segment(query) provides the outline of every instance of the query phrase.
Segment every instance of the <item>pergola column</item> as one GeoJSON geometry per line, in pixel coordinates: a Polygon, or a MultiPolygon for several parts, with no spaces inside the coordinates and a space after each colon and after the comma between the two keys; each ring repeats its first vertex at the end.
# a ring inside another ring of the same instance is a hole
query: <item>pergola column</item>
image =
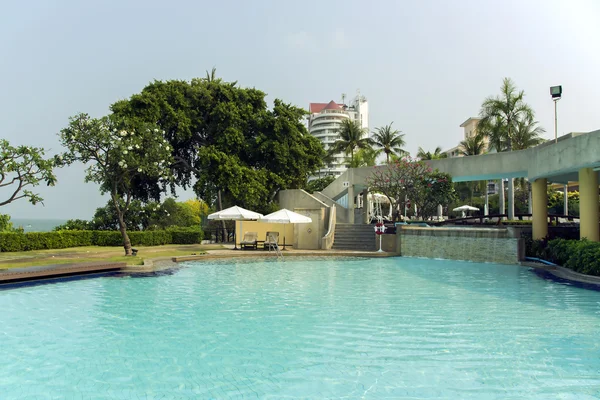
{"type": "Polygon", "coordinates": [[[547,190],[547,178],[536,179],[532,184],[532,200],[533,205],[532,210],[532,238],[535,240],[540,240],[544,238],[548,235],[548,210],[547,203],[548,205],[547,190]]]}
{"type": "Polygon", "coordinates": [[[583,168],[579,170],[579,185],[580,207],[580,239],[587,238],[588,240],[598,242],[600,234],[599,231],[599,218],[598,203],[599,199],[598,194],[598,174],[591,168],[583,168]]]}

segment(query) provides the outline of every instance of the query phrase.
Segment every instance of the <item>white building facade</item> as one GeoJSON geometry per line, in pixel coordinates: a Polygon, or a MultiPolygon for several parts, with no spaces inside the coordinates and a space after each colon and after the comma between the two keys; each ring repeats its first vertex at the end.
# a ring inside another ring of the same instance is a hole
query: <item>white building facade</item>
{"type": "MultiPolygon", "coordinates": [[[[338,132],[341,127],[342,121],[349,119],[357,122],[361,127],[367,131],[370,137],[368,102],[364,96],[358,95],[351,101],[350,105],[343,104],[343,102],[339,104],[332,100],[328,103],[310,103],[309,107],[310,115],[308,121],[308,129],[311,134],[320,140],[326,151],[340,138],[338,132]]],[[[330,163],[329,161],[315,176],[309,178],[314,179],[331,175],[336,177],[342,174],[346,169],[346,154],[342,153],[336,153],[330,163]]]]}

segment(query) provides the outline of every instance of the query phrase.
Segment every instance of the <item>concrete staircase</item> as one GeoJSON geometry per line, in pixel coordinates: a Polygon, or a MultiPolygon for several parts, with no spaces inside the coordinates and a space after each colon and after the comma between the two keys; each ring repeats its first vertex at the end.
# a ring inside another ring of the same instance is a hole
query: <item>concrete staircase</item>
{"type": "Polygon", "coordinates": [[[332,250],[346,250],[369,251],[377,251],[375,237],[374,225],[366,224],[342,224],[338,223],[335,227],[335,234],[332,250]]]}

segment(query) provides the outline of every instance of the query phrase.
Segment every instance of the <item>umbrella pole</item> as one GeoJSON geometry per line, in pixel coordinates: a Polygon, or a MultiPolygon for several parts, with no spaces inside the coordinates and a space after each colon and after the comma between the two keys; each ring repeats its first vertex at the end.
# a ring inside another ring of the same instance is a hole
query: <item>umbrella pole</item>
{"type": "Polygon", "coordinates": [[[284,224],[284,238],[283,249],[284,251],[286,247],[286,243],[285,239],[286,237],[285,233],[286,235],[286,230],[287,224],[284,224]]]}

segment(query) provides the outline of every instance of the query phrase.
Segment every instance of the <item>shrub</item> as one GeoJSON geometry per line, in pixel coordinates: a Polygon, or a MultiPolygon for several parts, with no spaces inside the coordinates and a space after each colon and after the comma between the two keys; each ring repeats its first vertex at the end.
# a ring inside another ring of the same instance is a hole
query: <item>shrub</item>
{"type": "Polygon", "coordinates": [[[579,273],[591,275],[600,276],[600,243],[581,240],[554,239],[549,241],[543,240],[533,240],[527,239],[527,256],[540,258],[550,261],[579,273]]]}
{"type": "Polygon", "coordinates": [[[192,244],[201,243],[204,237],[204,231],[197,229],[179,229],[175,230],[170,230],[171,236],[171,244],[192,244]]]}
{"type": "MultiPolygon", "coordinates": [[[[120,231],[82,231],[65,231],[18,233],[12,232],[0,232],[0,252],[12,252],[77,247],[94,245],[99,246],[122,246],[122,237],[120,231]]],[[[180,228],[171,230],[151,231],[136,231],[128,233],[133,246],[155,246],[167,244],[190,244],[201,243],[203,236],[203,232],[197,228],[193,229],[180,228]]]]}

